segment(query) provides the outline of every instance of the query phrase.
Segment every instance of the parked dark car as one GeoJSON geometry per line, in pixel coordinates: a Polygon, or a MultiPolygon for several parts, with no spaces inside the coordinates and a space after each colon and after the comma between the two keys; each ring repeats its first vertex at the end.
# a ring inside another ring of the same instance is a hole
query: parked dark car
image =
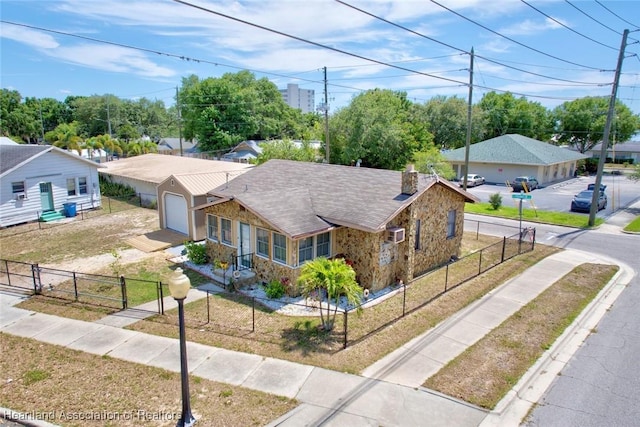
{"type": "MultiPolygon", "coordinates": [[[[571,203],[571,211],[580,212],[590,212],[593,194],[593,190],[584,190],[575,196],[571,203]]],[[[602,191],[599,192],[598,205],[598,211],[606,208],[607,204],[607,195],[602,191]]]]}
{"type": "Polygon", "coordinates": [[[528,176],[521,176],[516,178],[510,183],[514,192],[527,191],[531,191],[539,187],[538,180],[534,177],[528,176]]]}

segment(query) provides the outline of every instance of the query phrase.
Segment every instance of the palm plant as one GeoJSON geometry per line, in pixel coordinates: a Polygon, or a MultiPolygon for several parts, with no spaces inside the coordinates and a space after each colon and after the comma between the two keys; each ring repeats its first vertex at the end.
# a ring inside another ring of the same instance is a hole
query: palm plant
{"type": "Polygon", "coordinates": [[[330,260],[322,256],[306,263],[302,268],[298,280],[301,292],[307,298],[314,296],[318,298],[322,327],[326,332],[333,329],[340,299],[344,294],[349,304],[356,306],[359,311],[363,292],[355,279],[355,270],[341,258],[330,260]]]}

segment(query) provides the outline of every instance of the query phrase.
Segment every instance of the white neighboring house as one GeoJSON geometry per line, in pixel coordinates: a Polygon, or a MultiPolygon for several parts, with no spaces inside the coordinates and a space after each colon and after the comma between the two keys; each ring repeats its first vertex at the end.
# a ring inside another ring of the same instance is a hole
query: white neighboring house
{"type": "Polygon", "coordinates": [[[92,209],[102,206],[97,170],[101,165],[53,146],[17,144],[19,145],[0,145],[0,227],[38,220],[46,213],[52,214],[62,212],[66,203],[75,203],[76,211],[92,209]]]}

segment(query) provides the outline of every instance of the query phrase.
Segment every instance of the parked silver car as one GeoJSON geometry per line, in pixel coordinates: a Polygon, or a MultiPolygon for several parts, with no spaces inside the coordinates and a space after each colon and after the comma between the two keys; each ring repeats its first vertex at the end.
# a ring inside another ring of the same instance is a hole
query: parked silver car
{"type": "MultiPolygon", "coordinates": [[[[485,178],[479,175],[475,174],[468,174],[467,177],[467,187],[474,187],[485,183],[485,178]]],[[[464,176],[460,178],[460,180],[459,184],[462,188],[464,185],[464,176]]]]}

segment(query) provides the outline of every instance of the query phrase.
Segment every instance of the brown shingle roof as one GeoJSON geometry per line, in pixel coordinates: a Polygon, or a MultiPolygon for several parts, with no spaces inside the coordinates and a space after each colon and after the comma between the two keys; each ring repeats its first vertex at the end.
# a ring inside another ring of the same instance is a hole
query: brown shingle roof
{"type": "Polygon", "coordinates": [[[417,193],[412,196],[401,194],[401,172],[396,171],[282,160],[271,160],[237,177],[232,181],[213,190],[210,194],[221,198],[234,199],[260,217],[291,237],[298,237],[323,231],[335,225],[342,225],[371,232],[383,231],[388,222],[423,192],[433,185],[440,184],[472,201],[477,199],[444,180],[436,181],[432,176],[420,175],[417,193]]]}

